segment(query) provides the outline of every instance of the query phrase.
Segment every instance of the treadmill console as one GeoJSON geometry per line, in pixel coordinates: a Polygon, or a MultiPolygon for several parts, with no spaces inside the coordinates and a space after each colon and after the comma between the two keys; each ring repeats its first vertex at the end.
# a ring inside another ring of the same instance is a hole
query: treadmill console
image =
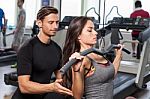
{"type": "MultiPolygon", "coordinates": [[[[59,23],[59,28],[63,29],[67,26],[69,26],[70,22],[75,18],[79,16],[65,16],[62,21],[62,22],[59,23]]],[[[95,25],[96,30],[98,27],[97,21],[98,22],[94,17],[90,17],[93,21],[95,25]]]]}
{"type": "Polygon", "coordinates": [[[114,17],[113,20],[109,21],[109,24],[129,24],[129,25],[133,24],[133,19],[129,18],[118,17],[114,17]]]}
{"type": "Polygon", "coordinates": [[[118,17],[114,17],[113,20],[112,20],[108,22],[109,24],[109,28],[113,28],[124,29],[138,29],[142,30],[147,28],[148,26],[149,28],[150,18],[128,18],[118,17]]]}

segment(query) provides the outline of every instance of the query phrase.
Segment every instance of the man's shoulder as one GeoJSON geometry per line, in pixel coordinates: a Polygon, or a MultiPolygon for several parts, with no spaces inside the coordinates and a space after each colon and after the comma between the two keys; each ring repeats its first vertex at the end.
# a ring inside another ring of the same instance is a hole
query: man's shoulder
{"type": "Polygon", "coordinates": [[[0,7],[0,11],[3,11],[2,7],[1,9],[0,7]]]}
{"type": "Polygon", "coordinates": [[[149,13],[145,10],[141,9],[142,10],[138,10],[134,13],[138,12],[137,13],[141,12],[142,13],[149,13]]]}
{"type": "Polygon", "coordinates": [[[141,12],[148,13],[148,11],[141,9],[141,12]]]}
{"type": "Polygon", "coordinates": [[[36,41],[35,40],[37,39],[33,38],[29,38],[31,39],[26,40],[21,46],[18,52],[19,53],[29,52],[32,51],[33,47],[33,45],[34,45],[36,41]]]}
{"type": "Polygon", "coordinates": [[[25,41],[23,45],[21,46],[23,47],[32,46],[37,42],[37,38],[35,37],[33,37],[25,41]]]}
{"type": "Polygon", "coordinates": [[[25,9],[20,9],[20,14],[26,14],[26,13],[25,9]]]}
{"type": "Polygon", "coordinates": [[[130,14],[130,17],[133,18],[138,17],[136,16],[148,17],[149,15],[150,14],[146,11],[142,9],[138,10],[136,10],[130,14]]]}
{"type": "Polygon", "coordinates": [[[4,13],[3,9],[0,8],[0,13],[4,13]]]}
{"type": "Polygon", "coordinates": [[[59,49],[61,50],[61,48],[55,41],[51,40],[54,45],[59,49]]]}

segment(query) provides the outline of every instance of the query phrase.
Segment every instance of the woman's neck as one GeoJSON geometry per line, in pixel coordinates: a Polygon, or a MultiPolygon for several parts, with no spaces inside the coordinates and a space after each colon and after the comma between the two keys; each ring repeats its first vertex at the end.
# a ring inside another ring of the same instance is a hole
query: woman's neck
{"type": "Polygon", "coordinates": [[[80,52],[91,48],[94,46],[91,45],[81,45],[80,52]]]}

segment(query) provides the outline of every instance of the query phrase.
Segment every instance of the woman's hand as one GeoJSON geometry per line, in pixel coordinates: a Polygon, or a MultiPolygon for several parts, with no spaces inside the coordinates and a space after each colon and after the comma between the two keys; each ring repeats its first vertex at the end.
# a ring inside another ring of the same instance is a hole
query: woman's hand
{"type": "Polygon", "coordinates": [[[118,57],[122,58],[122,50],[124,47],[124,45],[120,44],[118,44],[118,47],[120,47],[115,49],[116,55],[116,57],[118,57]]]}
{"type": "Polygon", "coordinates": [[[73,59],[77,59],[78,61],[73,67],[73,71],[77,72],[80,71],[80,68],[82,64],[82,59],[83,61],[84,56],[81,56],[80,53],[76,52],[74,53],[70,56],[69,60],[73,59]]]}

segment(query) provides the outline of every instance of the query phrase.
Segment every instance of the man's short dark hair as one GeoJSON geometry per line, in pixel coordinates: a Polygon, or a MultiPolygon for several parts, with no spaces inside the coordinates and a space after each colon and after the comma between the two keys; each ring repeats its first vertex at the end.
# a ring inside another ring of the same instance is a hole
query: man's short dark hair
{"type": "Polygon", "coordinates": [[[57,14],[58,14],[58,10],[56,8],[49,6],[45,6],[43,7],[38,11],[37,18],[39,20],[43,20],[45,17],[46,16],[52,13],[57,14]]]}
{"type": "Polygon", "coordinates": [[[135,8],[142,7],[141,1],[136,1],[135,4],[135,8]]]}

